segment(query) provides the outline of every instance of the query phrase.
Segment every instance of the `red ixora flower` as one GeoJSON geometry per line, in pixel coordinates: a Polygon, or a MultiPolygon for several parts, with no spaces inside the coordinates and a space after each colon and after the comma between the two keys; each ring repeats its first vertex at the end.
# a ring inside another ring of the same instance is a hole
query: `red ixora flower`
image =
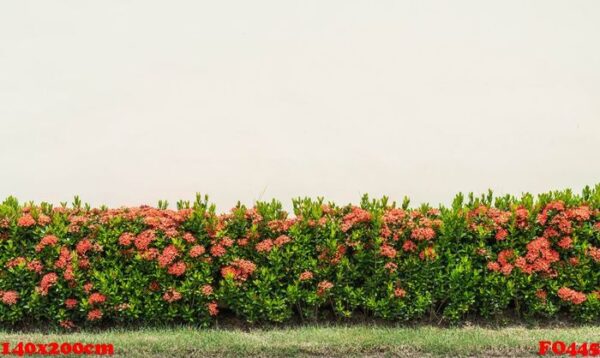
{"type": "Polygon", "coordinates": [[[357,207],[352,207],[351,212],[346,215],[342,218],[342,223],[341,228],[343,232],[350,230],[353,226],[359,223],[365,223],[371,221],[371,214],[367,211],[361,208],[357,207]]]}
{"type": "Polygon", "coordinates": [[[27,265],[27,269],[36,273],[41,273],[43,269],[43,265],[39,260],[35,259],[33,260],[31,260],[27,265]]]}
{"type": "Polygon", "coordinates": [[[406,296],[406,291],[404,289],[400,288],[395,288],[394,292],[394,296],[398,298],[402,298],[406,296]]]}
{"type": "Polygon", "coordinates": [[[270,239],[266,239],[256,244],[255,248],[257,252],[268,252],[272,250],[273,245],[273,241],[270,239]]]}
{"type": "Polygon", "coordinates": [[[535,295],[543,302],[545,302],[547,297],[547,295],[546,291],[540,289],[536,291],[535,295]]]}
{"type": "Polygon", "coordinates": [[[17,225],[20,227],[30,227],[35,225],[37,223],[31,214],[26,214],[18,218],[17,225]]]}
{"type": "Polygon", "coordinates": [[[505,239],[508,235],[508,231],[504,229],[501,228],[500,230],[499,228],[495,235],[495,239],[499,241],[501,241],[505,239]]]}
{"type": "Polygon", "coordinates": [[[3,304],[10,305],[8,306],[16,304],[19,298],[19,294],[15,291],[9,290],[11,291],[0,291],[0,298],[3,304]]]}
{"type": "Polygon", "coordinates": [[[163,300],[170,303],[175,302],[181,299],[182,297],[181,293],[180,293],[174,289],[170,289],[164,293],[163,296],[163,300]]]}
{"type": "Polygon", "coordinates": [[[37,223],[40,225],[44,226],[50,223],[51,222],[51,218],[48,216],[44,214],[39,214],[37,219],[37,223]]]}
{"type": "Polygon", "coordinates": [[[492,271],[499,272],[501,268],[500,264],[498,262],[492,261],[493,262],[488,262],[487,267],[488,269],[492,271]]]}
{"type": "Polygon", "coordinates": [[[145,230],[137,236],[134,242],[135,245],[138,250],[142,251],[147,249],[149,245],[156,238],[154,230],[145,230]]]}
{"type": "Polygon", "coordinates": [[[587,255],[589,255],[594,261],[599,262],[600,262],[600,248],[594,247],[595,246],[590,246],[587,250],[587,255]]]}
{"type": "Polygon", "coordinates": [[[568,249],[572,247],[572,243],[573,241],[570,237],[566,236],[565,236],[558,242],[558,246],[559,246],[564,249],[568,249]]]}
{"type": "Polygon", "coordinates": [[[160,289],[160,284],[156,281],[152,281],[149,285],[149,289],[154,292],[159,291],[160,289]]]}
{"type": "Polygon", "coordinates": [[[76,246],[76,252],[80,255],[84,255],[90,250],[94,247],[89,239],[84,239],[80,241],[79,241],[76,246]]]}
{"type": "Polygon", "coordinates": [[[50,288],[57,282],[58,278],[57,274],[55,273],[48,273],[42,277],[42,279],[40,283],[39,290],[42,296],[44,296],[48,294],[50,288]]]}
{"type": "Polygon", "coordinates": [[[409,240],[405,241],[402,247],[402,249],[406,252],[413,252],[417,250],[417,246],[413,241],[409,240]]]}
{"type": "Polygon", "coordinates": [[[554,272],[551,266],[554,263],[560,261],[559,253],[551,248],[550,242],[545,237],[540,237],[533,240],[527,244],[527,253],[524,257],[520,257],[515,261],[516,266],[529,275],[534,272],[543,272],[549,274],[553,274],[554,272]]]}
{"type": "Polygon", "coordinates": [[[92,305],[100,304],[105,302],[106,301],[106,297],[103,294],[99,293],[96,292],[96,293],[91,294],[88,300],[88,302],[92,305]]]}
{"type": "Polygon", "coordinates": [[[397,264],[392,262],[389,262],[383,267],[391,273],[395,272],[397,269],[397,264]]]}
{"type": "Polygon", "coordinates": [[[517,227],[521,229],[524,229],[528,226],[529,210],[521,206],[515,210],[515,214],[517,227]]]}
{"type": "Polygon", "coordinates": [[[207,304],[207,308],[211,316],[215,316],[218,315],[219,312],[217,303],[213,301],[207,304]]]}
{"type": "Polygon", "coordinates": [[[45,235],[35,247],[35,251],[38,252],[42,251],[45,247],[49,246],[53,246],[57,244],[58,243],[58,239],[56,236],[52,235],[45,235]]]}
{"type": "Polygon", "coordinates": [[[322,281],[318,283],[317,290],[317,294],[318,296],[322,296],[328,291],[335,286],[334,285],[334,284],[328,281],[322,281]]]}
{"type": "Polygon", "coordinates": [[[84,283],[83,288],[85,293],[88,294],[89,294],[93,287],[93,284],[89,282],[85,284],[84,283]]]}
{"type": "Polygon", "coordinates": [[[255,271],[256,265],[252,262],[247,260],[241,259],[236,259],[228,266],[226,266],[221,269],[221,273],[224,278],[232,278],[238,281],[246,281],[249,276],[255,271]]]}
{"type": "Polygon", "coordinates": [[[476,250],[476,254],[480,256],[484,256],[487,255],[487,250],[484,248],[477,248],[476,250]]]}
{"type": "Polygon", "coordinates": [[[196,239],[191,233],[187,232],[183,235],[183,239],[189,243],[193,243],[197,240],[196,239]]]}
{"type": "Polygon", "coordinates": [[[103,316],[103,314],[101,310],[99,309],[94,309],[90,311],[89,311],[87,315],[87,320],[90,321],[100,320],[103,316]]]}
{"type": "Polygon", "coordinates": [[[70,320],[61,320],[59,323],[60,326],[66,329],[72,329],[76,327],[76,325],[70,320]]]}
{"type": "Polygon", "coordinates": [[[119,244],[123,246],[129,246],[134,241],[136,237],[132,234],[128,232],[124,232],[126,233],[121,234],[119,238],[119,244]]]}
{"type": "Polygon", "coordinates": [[[589,220],[592,214],[592,212],[588,206],[583,205],[581,206],[569,209],[566,213],[566,216],[571,219],[577,221],[585,221],[589,220]]]}
{"type": "Polygon", "coordinates": [[[192,247],[189,252],[190,257],[195,258],[200,256],[204,254],[205,252],[206,251],[204,246],[200,245],[196,245],[192,247]]]}
{"type": "Polygon", "coordinates": [[[223,246],[219,245],[215,245],[211,247],[210,252],[212,256],[216,257],[220,257],[226,254],[226,250],[223,246]]]}
{"type": "Polygon", "coordinates": [[[508,260],[512,259],[514,255],[514,251],[510,249],[502,250],[498,255],[498,262],[490,262],[487,264],[487,268],[492,271],[499,272],[503,273],[506,276],[510,275],[514,267],[508,260]]]}
{"type": "Polygon", "coordinates": [[[395,257],[397,253],[395,249],[393,247],[386,244],[385,244],[381,246],[380,251],[380,255],[384,257],[393,258],[395,257]]]}
{"type": "Polygon", "coordinates": [[[299,279],[300,281],[304,281],[311,280],[313,277],[313,273],[310,271],[304,271],[299,275],[299,279]]]}
{"type": "Polygon", "coordinates": [[[185,273],[186,269],[186,266],[184,262],[182,261],[178,261],[169,267],[168,272],[170,274],[176,276],[181,276],[185,273]]]}
{"type": "Polygon", "coordinates": [[[287,243],[291,242],[291,238],[285,235],[280,235],[282,236],[277,237],[274,242],[275,246],[280,247],[287,243]]]}
{"type": "Polygon", "coordinates": [[[61,247],[59,257],[56,261],[55,263],[55,267],[60,269],[64,269],[68,266],[72,259],[71,253],[67,247],[61,247]]]}
{"type": "Polygon", "coordinates": [[[211,285],[205,284],[207,285],[203,285],[201,289],[202,294],[206,296],[209,296],[213,294],[213,287],[211,285]]]}
{"type": "Polygon", "coordinates": [[[220,244],[225,247],[229,247],[233,246],[234,242],[234,240],[229,237],[226,236],[222,238],[221,237],[220,244]]]}
{"type": "Polygon", "coordinates": [[[416,228],[412,230],[411,234],[411,238],[418,241],[427,241],[431,240],[436,237],[435,236],[435,232],[432,228],[428,227],[423,227],[425,228],[416,228]]]}
{"type": "Polygon", "coordinates": [[[563,287],[559,289],[557,293],[559,297],[562,301],[570,302],[576,305],[580,304],[586,301],[586,296],[584,293],[565,287],[563,287]]]}
{"type": "Polygon", "coordinates": [[[167,245],[169,246],[165,247],[163,251],[158,258],[158,263],[160,267],[165,267],[169,265],[176,259],[179,254],[178,250],[177,249],[174,245],[167,245]]]}
{"type": "Polygon", "coordinates": [[[73,309],[77,306],[78,302],[76,299],[72,298],[69,298],[65,300],[65,305],[67,308],[68,309],[73,309]]]}

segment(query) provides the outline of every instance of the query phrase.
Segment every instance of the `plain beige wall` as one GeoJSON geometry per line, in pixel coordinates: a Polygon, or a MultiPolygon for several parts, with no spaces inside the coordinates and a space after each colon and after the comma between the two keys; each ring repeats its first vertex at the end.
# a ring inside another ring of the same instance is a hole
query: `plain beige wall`
{"type": "Polygon", "coordinates": [[[485,191],[489,186],[502,193],[537,192],[600,182],[600,1],[481,1],[155,1],[4,1],[0,3],[0,198],[13,194],[20,198],[58,202],[79,194],[92,204],[128,205],[193,197],[195,192],[209,193],[223,211],[240,199],[244,202],[275,197],[286,201],[298,195],[323,196],[341,202],[358,201],[361,193],[386,194],[399,201],[406,193],[416,202],[448,202],[457,191],[485,191]]]}

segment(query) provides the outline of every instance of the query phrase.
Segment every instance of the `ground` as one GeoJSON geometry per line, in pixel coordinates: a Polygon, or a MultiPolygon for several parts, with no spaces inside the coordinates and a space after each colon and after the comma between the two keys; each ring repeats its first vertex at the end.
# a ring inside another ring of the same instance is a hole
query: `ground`
{"type": "Polygon", "coordinates": [[[543,340],[573,342],[600,342],[600,328],[596,326],[533,328],[517,326],[494,329],[474,326],[455,328],[438,328],[429,326],[415,327],[387,327],[363,325],[359,326],[316,326],[243,330],[239,329],[200,329],[192,327],[179,327],[140,329],[117,329],[94,332],[59,333],[37,332],[0,331],[0,343],[10,342],[12,347],[19,342],[45,343],[54,342],[113,343],[116,356],[141,357],[183,356],[190,357],[221,356],[421,356],[536,356],[538,349],[538,341],[543,340]]]}

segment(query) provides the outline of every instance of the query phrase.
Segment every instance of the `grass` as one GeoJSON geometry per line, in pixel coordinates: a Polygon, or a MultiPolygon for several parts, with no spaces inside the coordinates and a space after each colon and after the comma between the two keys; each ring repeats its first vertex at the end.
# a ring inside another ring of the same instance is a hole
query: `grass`
{"type": "Polygon", "coordinates": [[[363,325],[359,326],[317,326],[245,330],[233,329],[199,329],[191,327],[152,328],[142,329],[115,329],[96,332],[54,333],[0,331],[0,343],[9,342],[13,345],[20,341],[38,343],[58,342],[113,343],[116,356],[139,357],[183,356],[190,357],[223,356],[430,356],[535,356],[538,349],[538,340],[561,340],[567,342],[600,342],[600,328],[596,326],[562,327],[558,328],[529,328],[518,326],[494,329],[475,326],[458,328],[418,327],[387,327],[363,325]]]}

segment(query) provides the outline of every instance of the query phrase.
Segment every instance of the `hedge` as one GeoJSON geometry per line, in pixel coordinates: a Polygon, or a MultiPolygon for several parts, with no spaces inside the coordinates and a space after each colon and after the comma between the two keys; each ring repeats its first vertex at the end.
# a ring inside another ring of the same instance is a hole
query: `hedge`
{"type": "Polygon", "coordinates": [[[408,199],[397,205],[385,197],[377,200],[364,196],[359,205],[338,206],[320,199],[294,199],[292,217],[285,212],[279,202],[258,202],[250,208],[240,204],[225,214],[218,214],[206,196],[197,195],[195,202],[179,201],[176,210],[168,209],[165,201],[156,207],[91,208],[76,197],[72,205],[21,204],[11,196],[0,205],[0,325],[26,324],[36,326],[59,325],[67,329],[98,324],[188,322],[207,326],[226,313],[250,322],[280,322],[337,316],[343,318],[356,314],[396,321],[431,319],[456,323],[467,317],[493,318],[508,314],[526,318],[565,317],[588,322],[599,322],[600,310],[600,184],[576,194],[569,190],[533,195],[493,197],[492,193],[480,196],[458,194],[450,206],[410,208],[408,199]]]}

